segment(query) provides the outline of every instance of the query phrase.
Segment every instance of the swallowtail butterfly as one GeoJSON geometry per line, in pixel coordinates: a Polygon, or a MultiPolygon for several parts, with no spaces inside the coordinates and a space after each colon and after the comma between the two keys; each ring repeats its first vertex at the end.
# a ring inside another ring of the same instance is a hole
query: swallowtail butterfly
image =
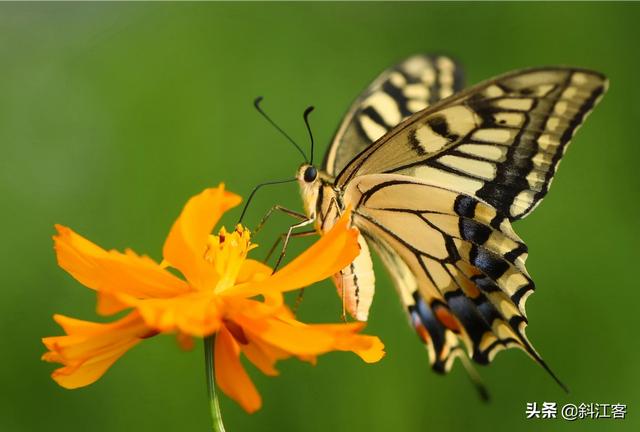
{"type": "Polygon", "coordinates": [[[512,223],[529,215],[545,196],[572,136],[606,91],[608,81],[601,73],[572,67],[543,67],[510,72],[464,90],[462,73],[458,63],[445,56],[416,55],[383,72],[352,104],[336,134],[319,170],[307,162],[298,169],[297,178],[302,194],[307,220],[297,226],[313,223],[320,235],[331,228],[344,209],[352,208],[352,224],[360,229],[360,256],[333,278],[349,314],[358,320],[367,320],[374,293],[374,275],[369,247],[377,252],[389,271],[412,325],[427,348],[433,370],[443,373],[448,372],[457,356],[469,367],[466,355],[479,364],[488,364],[501,349],[516,347],[524,350],[559,382],[527,339],[525,302],[535,286],[525,267],[527,247],[512,228],[512,223]]]}

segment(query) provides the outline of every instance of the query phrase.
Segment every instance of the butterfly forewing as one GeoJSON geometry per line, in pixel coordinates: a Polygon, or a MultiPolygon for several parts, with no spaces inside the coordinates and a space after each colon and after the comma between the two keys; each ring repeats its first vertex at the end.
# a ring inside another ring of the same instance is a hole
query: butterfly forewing
{"type": "Polygon", "coordinates": [[[462,70],[453,60],[445,56],[427,55],[421,54],[410,57],[399,64],[384,71],[352,104],[339,128],[325,157],[323,168],[330,176],[334,176],[339,172],[359,153],[409,116],[461,90],[463,83],[462,70]]]}
{"type": "Polygon", "coordinates": [[[395,173],[409,176],[473,196],[489,204],[512,220],[524,217],[537,205],[547,192],[558,164],[571,138],[606,89],[606,78],[592,71],[564,68],[544,68],[516,72],[488,81],[443,101],[410,117],[360,154],[337,176],[336,184],[342,187],[357,176],[376,173],[395,173]]]}

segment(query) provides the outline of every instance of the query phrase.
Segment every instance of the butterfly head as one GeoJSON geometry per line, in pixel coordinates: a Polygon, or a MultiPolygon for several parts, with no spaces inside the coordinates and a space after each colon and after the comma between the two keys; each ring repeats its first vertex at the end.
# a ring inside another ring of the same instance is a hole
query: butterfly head
{"type": "Polygon", "coordinates": [[[319,173],[316,167],[312,165],[306,163],[301,165],[298,169],[296,174],[296,178],[302,190],[312,189],[315,188],[317,183],[319,183],[319,173]]]}
{"type": "Polygon", "coordinates": [[[302,180],[306,183],[313,183],[317,179],[318,175],[317,169],[312,165],[309,165],[305,164],[301,167],[299,175],[300,173],[302,177],[302,180]]]}
{"type": "Polygon", "coordinates": [[[321,186],[320,176],[316,167],[310,164],[306,163],[300,166],[297,171],[296,176],[304,203],[305,209],[307,211],[307,215],[311,216],[315,208],[315,204],[318,196],[318,192],[321,186]]]}

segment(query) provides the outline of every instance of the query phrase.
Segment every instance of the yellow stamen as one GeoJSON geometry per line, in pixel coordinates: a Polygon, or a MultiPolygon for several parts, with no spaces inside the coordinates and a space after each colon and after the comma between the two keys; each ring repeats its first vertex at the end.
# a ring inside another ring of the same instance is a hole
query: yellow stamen
{"type": "Polygon", "coordinates": [[[213,265],[220,277],[217,284],[214,288],[214,292],[219,293],[233,286],[242,266],[247,256],[248,252],[258,245],[252,244],[250,240],[251,233],[248,229],[238,224],[233,232],[229,233],[223,226],[217,235],[210,235],[208,240],[207,249],[205,253],[205,260],[213,265]]]}

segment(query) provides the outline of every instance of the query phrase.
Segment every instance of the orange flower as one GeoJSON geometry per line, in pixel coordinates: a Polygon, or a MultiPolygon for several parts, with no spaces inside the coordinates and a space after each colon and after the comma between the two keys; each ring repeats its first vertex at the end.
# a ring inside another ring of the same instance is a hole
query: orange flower
{"type": "Polygon", "coordinates": [[[356,230],[348,227],[349,214],[345,214],[331,231],[274,275],[271,268],[246,256],[257,245],[251,244],[249,231],[239,225],[231,232],[221,229],[218,235],[209,235],[224,212],[239,204],[240,197],[224,190],[223,185],[203,191],[189,200],[171,230],[163,248],[163,262],[159,264],[150,258],[127,250],[123,253],[114,250],[106,251],[65,227],[56,225],[58,233],[54,240],[59,265],[81,283],[97,292],[99,314],[109,315],[128,309],[133,309],[124,318],[105,324],[77,320],[58,315],[53,316],[66,332],[65,336],[43,338],[43,342],[49,351],[43,355],[43,360],[64,364],[51,375],[62,387],[73,388],[85,386],[98,380],[117,359],[143,339],[161,333],[177,333],[181,341],[187,345],[191,336],[202,337],[216,334],[215,347],[216,379],[220,388],[250,413],[262,406],[260,396],[242,366],[239,357],[241,352],[266,375],[276,375],[275,362],[292,356],[315,363],[316,356],[334,350],[354,352],[367,362],[377,362],[384,354],[382,343],[375,337],[356,334],[364,327],[362,323],[328,325],[300,323],[283,302],[282,293],[301,288],[328,277],[348,265],[359,252],[356,230]],[[183,279],[168,271],[169,266],[183,275],[183,279]],[[252,298],[261,294],[263,301],[252,298]]]}

